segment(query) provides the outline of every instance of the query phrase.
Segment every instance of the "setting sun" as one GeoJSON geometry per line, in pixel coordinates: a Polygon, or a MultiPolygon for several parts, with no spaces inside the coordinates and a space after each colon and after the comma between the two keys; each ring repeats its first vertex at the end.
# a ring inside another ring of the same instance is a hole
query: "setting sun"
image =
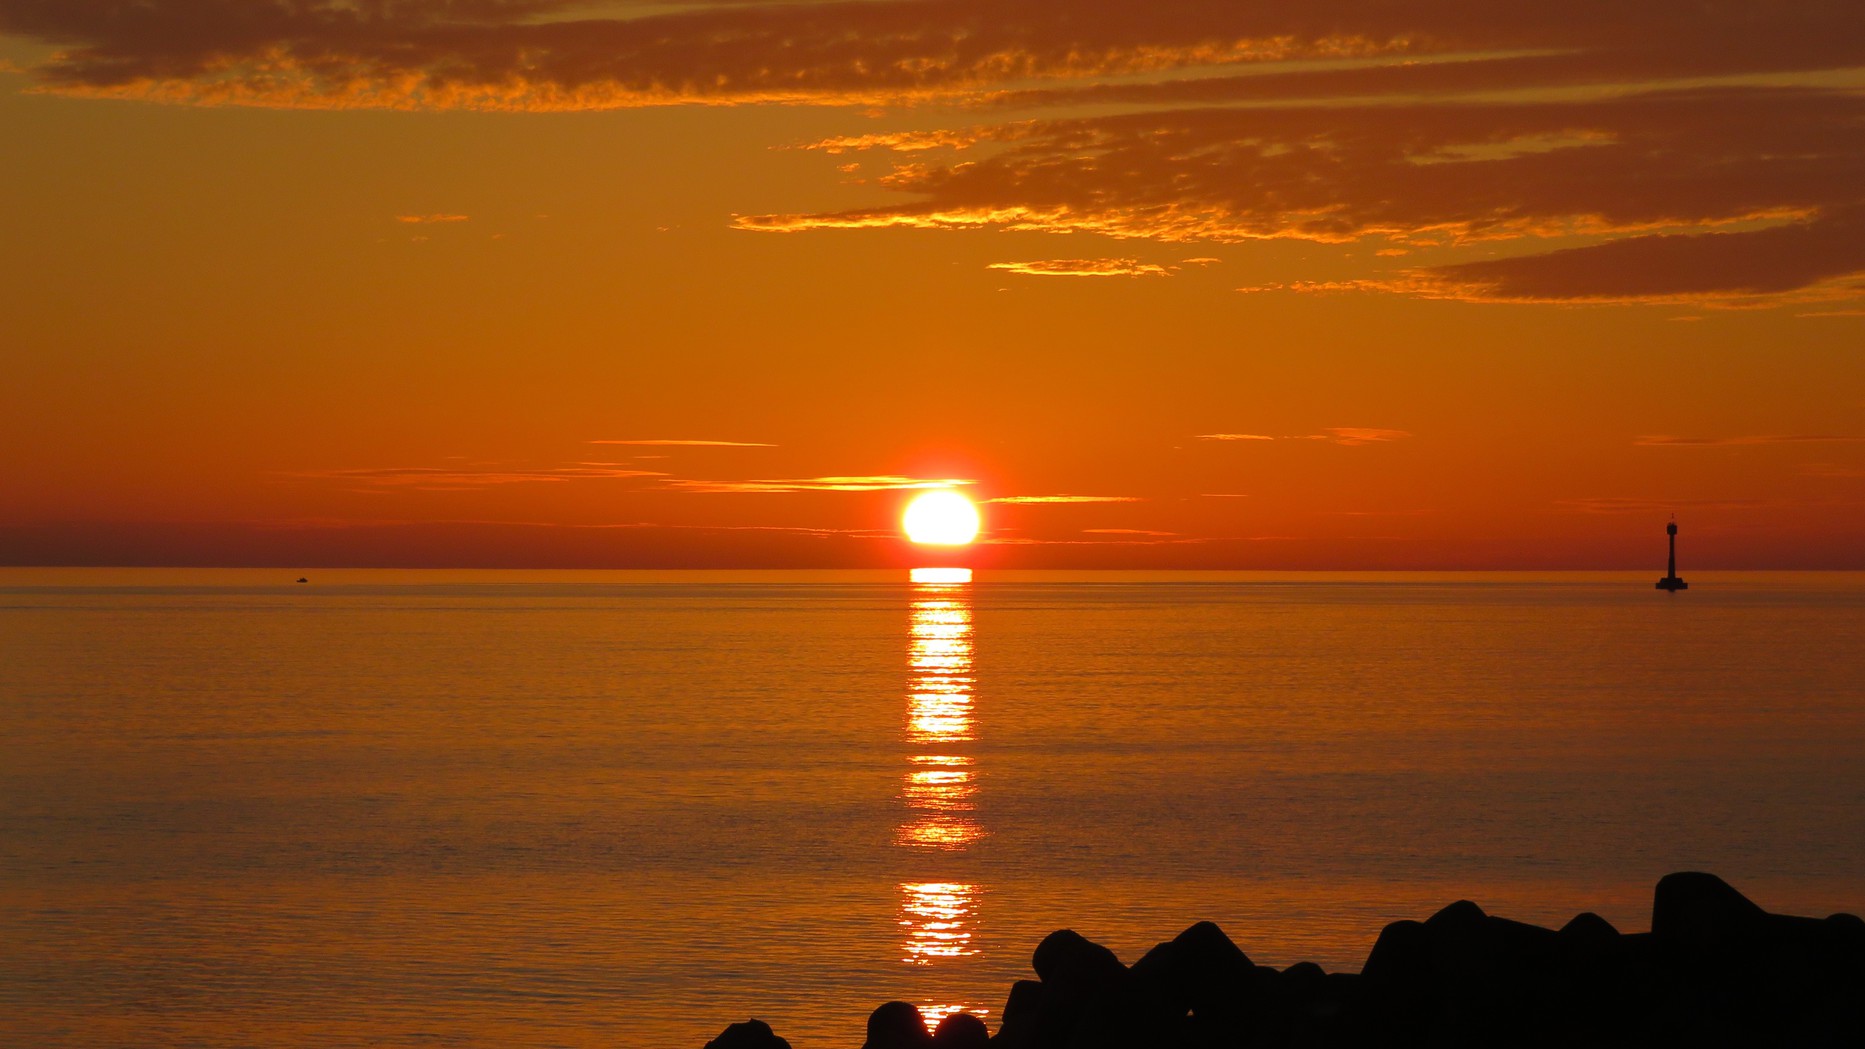
{"type": "Polygon", "coordinates": [[[963,495],[948,489],[941,489],[918,496],[910,503],[903,514],[902,525],[909,539],[918,544],[949,546],[966,545],[973,541],[980,529],[980,515],[975,505],[963,495]]]}

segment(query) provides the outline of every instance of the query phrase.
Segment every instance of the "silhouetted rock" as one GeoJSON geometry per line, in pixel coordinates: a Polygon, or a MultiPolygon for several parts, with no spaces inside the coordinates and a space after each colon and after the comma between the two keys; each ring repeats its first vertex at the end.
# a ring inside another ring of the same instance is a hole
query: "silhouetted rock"
{"type": "Polygon", "coordinates": [[[745,1022],[730,1025],[718,1036],[707,1043],[705,1049],[791,1049],[788,1041],[774,1034],[768,1024],[760,1020],[752,1019],[745,1022]]]}
{"type": "Polygon", "coordinates": [[[867,1023],[867,1037],[863,1049],[926,1049],[933,1043],[922,1014],[916,1006],[902,1001],[893,1001],[883,1004],[872,1012],[867,1023]]]}
{"type": "Polygon", "coordinates": [[[934,1031],[931,1044],[938,1049],[985,1049],[990,1043],[990,1034],[983,1021],[971,1013],[959,1012],[947,1016],[939,1023],[934,1031]]]}
{"type": "Polygon", "coordinates": [[[1038,1049],[1124,1049],[1131,1046],[1167,1046],[1177,1042],[1182,1014],[1175,1014],[1142,986],[1112,952],[1068,929],[1048,935],[1033,953],[1032,964],[1042,980],[1043,994],[1027,1044],[1038,1049]]]}
{"type": "Polygon", "coordinates": [[[1424,922],[1427,928],[1441,935],[1448,933],[1468,932],[1480,928],[1487,915],[1477,904],[1468,900],[1459,900],[1442,908],[1424,922]]]}
{"type": "Polygon", "coordinates": [[[1593,912],[1583,912],[1577,915],[1559,930],[1558,935],[1567,943],[1578,946],[1606,946],[1616,944],[1620,936],[1619,931],[1606,920],[1593,912]]]}
{"type": "Polygon", "coordinates": [[[1035,1044],[1034,1040],[1039,1023],[1045,988],[1038,981],[1020,980],[1013,984],[999,1021],[998,1032],[992,1039],[993,1044],[1018,1049],[1035,1044]]]}
{"type": "Polygon", "coordinates": [[[1235,1008],[1250,988],[1254,967],[1247,955],[1215,924],[1207,921],[1195,924],[1170,941],[1160,943],[1134,963],[1130,971],[1135,982],[1166,1011],[1178,1017],[1191,1013],[1210,1013],[1235,1008]]]}
{"type": "MultiPolygon", "coordinates": [[[[1330,973],[1305,961],[1280,970],[1258,966],[1215,925],[1204,921],[1157,945],[1128,969],[1112,952],[1066,929],[1044,938],[1031,959],[1040,980],[1014,984],[994,1037],[976,1017],[955,1013],[928,1036],[919,1010],[904,1002],[889,1002],[870,1016],[866,1049],[1323,1049],[1367,1046],[1510,1047],[1792,1046],[1865,1047],[1865,923],[1850,913],[1817,918],[1770,914],[1714,875],[1686,872],[1665,877],[1654,892],[1652,933],[1623,933],[1595,913],[1581,913],[1557,931],[1488,914],[1470,900],[1458,900],[1423,921],[1395,921],[1382,930],[1360,973],[1330,973]]],[[[788,1049],[767,1026],[755,1021],[730,1027],[707,1049],[788,1049]]]]}
{"type": "Polygon", "coordinates": [[[1381,931],[1362,969],[1362,975],[1369,981],[1384,986],[1398,986],[1416,982],[1426,977],[1429,966],[1429,935],[1423,923],[1411,920],[1398,920],[1390,923],[1381,931]]]}
{"type": "Polygon", "coordinates": [[[1865,965],[1865,920],[1848,913],[1836,913],[1822,921],[1825,961],[1838,967],[1855,969],[1865,965]]]}
{"type": "Polygon", "coordinates": [[[1067,993],[1091,994],[1112,992],[1126,987],[1129,973],[1112,951],[1081,936],[1072,930],[1064,929],[1052,933],[1039,944],[1032,957],[1032,966],[1045,986],[1067,993]]]}
{"type": "Polygon", "coordinates": [[[1739,944],[1755,937],[1767,920],[1767,913],[1715,875],[1697,872],[1681,872],[1665,876],[1657,883],[1652,912],[1652,934],[1662,942],[1691,950],[1714,949],[1739,944]]]}

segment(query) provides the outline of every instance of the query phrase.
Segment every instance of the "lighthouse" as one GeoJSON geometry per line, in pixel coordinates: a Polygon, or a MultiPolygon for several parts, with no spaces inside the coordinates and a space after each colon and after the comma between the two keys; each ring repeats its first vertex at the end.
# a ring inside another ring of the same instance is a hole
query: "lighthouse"
{"type": "Polygon", "coordinates": [[[1688,584],[1677,576],[1675,550],[1678,527],[1674,520],[1667,524],[1667,532],[1669,545],[1668,574],[1656,583],[1657,589],[1673,592],[1689,588],[1688,584]]]}

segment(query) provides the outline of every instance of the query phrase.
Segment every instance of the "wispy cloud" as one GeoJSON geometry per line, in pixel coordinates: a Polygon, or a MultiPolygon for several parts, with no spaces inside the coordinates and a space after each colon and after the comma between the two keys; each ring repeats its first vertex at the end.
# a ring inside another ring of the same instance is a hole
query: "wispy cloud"
{"type": "Polygon", "coordinates": [[[719,533],[748,532],[788,533],[813,536],[891,539],[899,534],[891,529],[858,529],[777,525],[738,525],[643,521],[567,524],[562,522],[503,518],[449,518],[412,520],[405,518],[272,518],[238,522],[249,527],[272,530],[320,529],[337,530],[394,527],[475,526],[510,527],[577,532],[626,531],[715,532],[719,533]]]}
{"type": "Polygon", "coordinates": [[[1331,15],[1302,17],[1262,4],[1154,3],[1139,20],[1122,0],[1076,0],[1067,19],[1042,0],[870,0],[866,2],[758,2],[612,6],[605,13],[583,0],[403,0],[355,4],[313,0],[271,0],[263,4],[229,4],[224,0],[155,0],[129,5],[103,0],[3,0],[0,31],[53,43],[64,48],[32,71],[43,85],[66,93],[174,102],[312,108],[467,108],[497,110],[577,110],[688,103],[872,104],[950,98],[1017,81],[1090,78],[1305,57],[1426,53],[1447,47],[1389,27],[1336,29],[1331,15]]]}
{"type": "Polygon", "coordinates": [[[878,184],[901,195],[898,201],[843,211],[741,217],[745,228],[789,231],[834,228],[993,228],[1091,234],[1173,243],[1295,239],[1339,246],[1367,242],[1378,252],[1441,251],[1494,255],[1419,268],[1380,254],[1370,275],[1347,280],[1284,279],[1245,290],[1378,293],[1475,302],[1760,304],[1865,297],[1865,189],[1855,173],[1865,160],[1865,97],[1851,90],[1734,83],[1535,99],[1395,99],[1171,109],[978,126],[967,133],[981,143],[962,156],[900,156],[878,184]]]}
{"type": "Polygon", "coordinates": [[[1454,264],[1411,272],[1391,289],[1429,297],[1470,301],[1762,305],[1772,301],[1839,301],[1865,293],[1859,282],[1865,271],[1865,208],[1847,205],[1759,229],[1725,232],[1711,231],[1630,236],[1597,244],[1538,254],[1454,264]]]}
{"type": "Polygon", "coordinates": [[[1060,539],[1012,536],[995,536],[978,540],[983,545],[1042,547],[1047,546],[1116,546],[1195,545],[1226,541],[1201,537],[1142,534],[1114,534],[1084,539],[1060,539]]]}
{"type": "Polygon", "coordinates": [[[955,478],[920,478],[892,475],[857,475],[783,479],[763,479],[732,481],[686,479],[669,479],[662,484],[665,488],[686,492],[717,494],[751,493],[840,492],[861,492],[952,488],[975,484],[976,480],[955,478]]]}
{"type": "Polygon", "coordinates": [[[1144,498],[1132,496],[1066,495],[1012,496],[996,497],[985,501],[989,503],[1017,505],[1048,504],[1081,504],[1142,502],[1144,498]]]}
{"type": "Polygon", "coordinates": [[[1181,535],[1177,532],[1143,529],[1121,528],[1092,528],[1081,530],[1083,534],[1146,537],[1171,537],[1181,535]]]}
{"type": "Polygon", "coordinates": [[[977,144],[983,139],[977,132],[949,129],[935,129],[926,131],[906,131],[832,137],[799,145],[793,148],[823,152],[832,155],[876,149],[884,149],[898,153],[918,152],[935,149],[965,149],[977,144]]]}
{"type": "Polygon", "coordinates": [[[1372,443],[1383,443],[1407,439],[1413,436],[1410,432],[1396,429],[1358,427],[1328,427],[1327,433],[1335,443],[1348,446],[1372,443]]]}
{"type": "Polygon", "coordinates": [[[1096,259],[1058,259],[1018,262],[998,262],[989,264],[988,268],[1017,274],[1037,276],[1113,277],[1169,276],[1174,269],[1129,258],[1100,258],[1096,259]]]}
{"type": "Polygon", "coordinates": [[[1636,497],[1582,497],[1555,501],[1555,506],[1563,512],[1605,515],[1639,513],[1666,513],[1685,508],[1696,510],[1746,510],[1764,507],[1769,504],[1759,500],[1665,500],[1636,497]]]}
{"type": "Polygon", "coordinates": [[[1195,439],[1224,442],[1319,441],[1329,442],[1345,446],[1354,446],[1375,443],[1386,443],[1410,438],[1414,435],[1407,431],[1395,429],[1363,427],[1327,427],[1321,433],[1277,436],[1240,433],[1218,433],[1197,435],[1195,439]]]}
{"type": "Polygon", "coordinates": [[[521,468],[498,464],[439,467],[371,467],[302,472],[294,476],[347,481],[373,487],[436,490],[464,490],[515,484],[548,483],[600,480],[621,480],[665,477],[664,473],[601,463],[579,463],[565,466],[534,468],[521,468]]]}
{"type": "MultiPolygon", "coordinates": [[[[1346,281],[1284,274],[1280,290],[1377,292],[1476,302],[1777,304],[1865,299],[1865,93],[1865,5],[1827,0],[1708,4],[1698,0],[1571,4],[1222,0],[1073,0],[1060,18],[1054,0],[901,0],[594,4],[581,0],[0,0],[0,34],[47,45],[27,73],[37,91],[195,105],[537,111],[687,104],[922,105],[920,127],[819,139],[810,147],[832,154],[864,152],[862,181],[888,195],[860,206],[740,216],[743,229],[982,228],[1086,234],[1163,243],[1298,240],[1333,246],[1366,242],[1369,269],[1346,281]],[[1421,269],[1394,260],[1429,247],[1443,259],[1421,269]],[[947,126],[957,104],[977,113],[975,126],[947,126]]],[[[1026,263],[1016,273],[1076,276],[1115,275],[1092,259],[1026,263]]]]}
{"type": "Polygon", "coordinates": [[[407,224],[441,224],[462,223],[470,220],[470,216],[462,214],[410,214],[396,215],[395,220],[400,223],[407,224]]]}
{"type": "Polygon", "coordinates": [[[1637,437],[1632,443],[1636,446],[1659,447],[1689,447],[1744,446],[1788,444],[1845,443],[1865,442],[1865,436],[1825,434],[1787,434],[1783,435],[1759,435],[1720,437],[1686,437],[1666,435],[1645,435],[1637,437]]]}
{"type": "Polygon", "coordinates": [[[720,447],[743,448],[770,448],[778,446],[770,443],[717,440],[672,439],[597,439],[586,442],[593,445],[667,447],[720,447]]]}
{"type": "Polygon", "coordinates": [[[1865,465],[1850,465],[1831,463],[1811,463],[1801,466],[1801,473],[1809,476],[1830,479],[1852,479],[1865,478],[1865,465]]]}

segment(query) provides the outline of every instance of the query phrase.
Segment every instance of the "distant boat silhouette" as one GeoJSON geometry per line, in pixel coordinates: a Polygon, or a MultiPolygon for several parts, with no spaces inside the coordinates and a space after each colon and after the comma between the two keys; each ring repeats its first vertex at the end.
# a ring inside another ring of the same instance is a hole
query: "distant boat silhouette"
{"type": "Polygon", "coordinates": [[[1673,592],[1689,588],[1688,584],[1676,574],[1675,544],[1678,527],[1674,520],[1667,524],[1667,533],[1669,541],[1669,555],[1667,575],[1658,581],[1655,585],[1657,589],[1673,592]]]}
{"type": "Polygon", "coordinates": [[[301,577],[295,581],[300,584],[308,583],[308,578],[301,577]]]}

